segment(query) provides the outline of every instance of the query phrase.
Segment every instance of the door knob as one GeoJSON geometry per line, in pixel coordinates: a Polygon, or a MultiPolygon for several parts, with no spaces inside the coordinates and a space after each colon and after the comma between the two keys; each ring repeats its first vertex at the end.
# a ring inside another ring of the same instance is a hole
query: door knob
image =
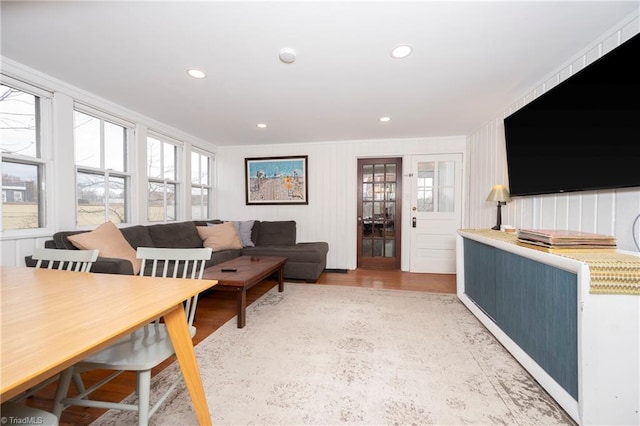
{"type": "Polygon", "coordinates": [[[417,207],[413,206],[415,207],[412,207],[412,210],[415,211],[417,210],[417,207]]]}

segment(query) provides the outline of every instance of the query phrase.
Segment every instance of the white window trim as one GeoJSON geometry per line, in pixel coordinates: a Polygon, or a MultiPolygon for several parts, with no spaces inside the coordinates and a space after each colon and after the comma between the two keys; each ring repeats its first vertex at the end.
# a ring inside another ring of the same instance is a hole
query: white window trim
{"type": "MultiPolygon", "coordinates": [[[[186,196],[188,187],[190,195],[190,176],[187,180],[186,172],[190,167],[185,166],[186,157],[185,156],[185,143],[179,140],[156,131],[147,128],[147,137],[145,140],[145,151],[148,150],[148,138],[155,139],[163,143],[168,143],[176,147],[176,153],[175,166],[176,168],[175,179],[159,178],[153,178],[147,175],[147,193],[146,214],[146,221],[149,223],[171,223],[183,220],[186,216],[186,196]],[[164,203],[165,213],[163,221],[150,221],[148,215],[149,202],[148,199],[148,190],[149,182],[161,183],[165,186],[164,203]],[[166,184],[175,185],[175,200],[176,204],[175,217],[173,220],[168,220],[166,213],[166,184]]],[[[144,165],[146,174],[148,163],[144,165]]]]}
{"type": "MultiPolygon", "coordinates": [[[[201,184],[195,185],[196,188],[205,188],[209,190],[209,200],[207,208],[209,216],[213,216],[214,200],[214,184],[215,180],[214,178],[215,162],[216,158],[214,153],[192,146],[190,151],[193,153],[208,157],[210,161],[209,168],[208,181],[206,185],[201,184]]],[[[191,198],[192,188],[194,187],[191,177],[192,172],[189,169],[188,187],[189,201],[188,205],[189,211],[189,215],[193,220],[193,215],[191,201],[190,196],[191,198]]],[[[189,156],[189,168],[191,168],[191,156],[189,156]]]]}
{"type": "MultiPolygon", "coordinates": [[[[37,228],[5,230],[1,231],[0,240],[10,240],[32,238],[51,235],[54,226],[53,191],[47,191],[47,187],[54,188],[55,186],[53,171],[53,144],[53,111],[52,92],[41,88],[4,74],[0,74],[0,83],[9,86],[38,97],[40,105],[40,147],[40,157],[35,157],[19,155],[0,154],[0,161],[4,159],[13,160],[20,163],[37,164],[43,166],[43,173],[39,196],[42,201],[41,205],[42,209],[40,213],[45,225],[37,228]]],[[[3,219],[0,210],[0,221],[3,219]]]]}
{"type": "Polygon", "coordinates": [[[7,85],[39,97],[51,99],[53,96],[53,92],[46,90],[23,81],[9,76],[5,74],[0,74],[0,83],[7,85]]]}
{"type": "MultiPolygon", "coordinates": [[[[73,114],[77,111],[99,119],[103,121],[119,125],[125,128],[126,134],[125,172],[102,168],[98,168],[80,165],[75,164],[75,151],[74,155],[75,177],[79,173],[99,174],[107,177],[111,175],[124,178],[128,189],[125,198],[125,220],[121,223],[116,226],[128,226],[134,223],[133,219],[136,215],[135,210],[139,207],[132,201],[136,199],[133,195],[136,186],[135,182],[136,176],[133,172],[135,162],[134,161],[134,154],[136,142],[136,123],[125,120],[119,117],[78,102],[74,102],[73,109],[73,114]]],[[[77,182],[74,182],[75,200],[75,217],[76,229],[93,229],[96,225],[79,225],[77,214],[79,209],[77,194],[77,182]]],[[[104,129],[101,129],[100,142],[102,151],[104,151],[104,129]]],[[[105,207],[108,211],[108,201],[105,197],[105,207]]],[[[101,162],[104,166],[104,159],[101,154],[101,162]]],[[[73,144],[75,150],[75,131],[73,144]]],[[[108,220],[108,216],[105,212],[105,220],[108,220]]]]}
{"type": "Polygon", "coordinates": [[[120,125],[128,129],[133,129],[136,127],[136,123],[122,118],[118,116],[109,113],[103,110],[89,106],[85,104],[76,101],[74,104],[74,111],[78,111],[110,122],[114,124],[120,125]]]}

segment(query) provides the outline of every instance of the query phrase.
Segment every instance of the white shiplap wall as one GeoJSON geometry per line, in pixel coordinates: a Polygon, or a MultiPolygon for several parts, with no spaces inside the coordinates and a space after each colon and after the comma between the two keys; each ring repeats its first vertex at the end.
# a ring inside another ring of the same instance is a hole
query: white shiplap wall
{"type": "MultiPolygon", "coordinates": [[[[50,90],[53,94],[53,127],[56,132],[52,149],[55,153],[49,161],[54,174],[47,182],[48,205],[49,209],[47,228],[17,233],[2,233],[0,244],[0,261],[2,266],[24,266],[24,257],[32,253],[35,247],[41,247],[56,231],[74,229],[74,202],[73,194],[68,191],[68,178],[63,175],[73,170],[73,157],[68,155],[69,149],[64,143],[73,140],[67,136],[72,130],[68,114],[72,113],[74,99],[117,116],[126,117],[137,123],[134,158],[139,158],[144,148],[147,128],[155,129],[200,148],[216,153],[216,179],[217,199],[213,216],[225,219],[296,220],[298,224],[298,241],[327,241],[330,246],[328,268],[353,269],[356,265],[356,189],[357,159],[369,157],[402,157],[408,159],[415,154],[464,153],[467,139],[463,136],[431,138],[328,142],[262,146],[206,147],[207,143],[86,92],[18,63],[6,61],[2,72],[50,90]],[[246,206],[244,198],[244,158],[276,155],[309,155],[309,206],[246,206]]],[[[146,212],[144,194],[144,180],[140,180],[134,189],[133,224],[144,224],[146,212]]],[[[404,247],[410,240],[403,234],[403,253],[409,253],[404,247]]],[[[408,197],[408,185],[405,185],[405,197],[408,197]]],[[[409,259],[403,259],[405,270],[409,259]]]]}
{"type": "MultiPolygon", "coordinates": [[[[351,141],[263,146],[211,147],[217,154],[217,203],[214,216],[225,219],[296,220],[298,224],[298,241],[329,241],[328,268],[353,269],[356,263],[356,167],[358,158],[396,156],[405,158],[404,174],[408,173],[411,154],[463,153],[465,172],[463,191],[465,198],[464,227],[485,228],[495,225],[496,206],[485,200],[492,185],[496,183],[507,183],[507,176],[502,119],[509,114],[640,31],[636,16],[607,36],[542,81],[539,86],[518,100],[499,117],[481,127],[466,139],[462,136],[397,140],[351,141]],[[277,155],[309,155],[309,206],[245,206],[244,201],[244,158],[277,155]]],[[[522,227],[573,229],[617,235],[620,249],[635,250],[631,234],[631,225],[640,208],[640,188],[603,191],[521,198],[513,200],[503,210],[503,222],[522,227]]],[[[53,90],[60,99],[74,98],[112,113],[134,118],[141,123],[138,133],[148,125],[204,148],[208,144],[121,107],[108,102],[23,66],[5,61],[3,72],[14,69],[14,75],[53,90]]],[[[3,236],[0,246],[0,261],[3,266],[24,265],[24,255],[30,254],[56,231],[67,229],[69,206],[54,206],[56,211],[47,229],[19,237],[3,236]]],[[[410,227],[403,226],[403,269],[407,269],[408,237],[405,233],[410,227]]],[[[59,180],[49,189],[58,195],[69,187],[59,180]]],[[[137,223],[141,223],[144,208],[144,204],[135,207],[137,223]]],[[[405,179],[403,199],[408,202],[409,181],[405,179]]],[[[405,201],[404,222],[408,221],[409,203],[405,201]]]]}
{"type": "MultiPolygon", "coordinates": [[[[513,198],[502,210],[502,223],[513,225],[518,228],[567,229],[611,235],[616,235],[620,250],[638,251],[633,242],[632,223],[640,211],[640,187],[624,189],[593,191],[513,198]]],[[[637,16],[622,24],[619,29],[604,36],[570,62],[549,76],[538,86],[520,99],[500,117],[480,128],[468,138],[468,171],[467,228],[487,228],[496,224],[496,206],[494,202],[487,202],[486,198],[492,186],[498,183],[508,184],[503,122],[504,118],[630,38],[640,31],[639,20],[637,16]]],[[[640,241],[639,230],[636,226],[636,239],[640,241]]]]}
{"type": "MultiPolygon", "coordinates": [[[[465,136],[435,138],[353,141],[257,146],[220,147],[217,157],[218,204],[216,208],[217,217],[224,220],[295,220],[297,224],[297,242],[326,241],[330,247],[327,259],[327,268],[356,269],[357,158],[384,157],[403,157],[403,174],[409,174],[411,155],[450,153],[464,153],[466,142],[465,136]],[[276,205],[246,206],[245,201],[244,158],[249,157],[291,156],[292,155],[308,155],[309,205],[276,205]]],[[[409,216],[409,178],[405,176],[403,180],[403,223],[407,223],[409,216]]],[[[403,233],[402,258],[402,270],[408,269],[409,236],[403,233]]],[[[403,226],[403,230],[408,230],[409,226],[403,226]]]]}

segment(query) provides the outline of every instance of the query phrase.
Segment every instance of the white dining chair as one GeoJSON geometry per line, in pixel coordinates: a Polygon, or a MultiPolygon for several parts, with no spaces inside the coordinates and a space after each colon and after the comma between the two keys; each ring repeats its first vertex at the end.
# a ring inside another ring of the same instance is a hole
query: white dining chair
{"type": "MultiPolygon", "coordinates": [[[[99,256],[99,250],[79,250],[59,249],[37,248],[33,251],[32,259],[37,260],[35,268],[57,269],[80,272],[90,272],[92,266],[99,256]]],[[[56,375],[33,387],[12,399],[12,401],[18,403],[22,402],[43,388],[56,381],[60,375],[56,375]]],[[[82,393],[84,389],[82,381],[79,375],[74,375],[73,380],[77,390],[82,393]]]]}
{"type": "MultiPolygon", "coordinates": [[[[134,411],[138,411],[138,425],[147,425],[150,418],[182,380],[181,374],[167,389],[154,405],[150,407],[150,385],[152,368],[174,355],[174,350],[166,328],[160,321],[155,321],[122,338],[113,344],[62,372],[55,397],[53,412],[59,418],[63,409],[72,405],[134,411]],[[137,400],[130,404],[125,403],[93,400],[87,396],[120,374],[125,371],[135,371],[137,400]],[[95,369],[113,370],[112,374],[77,395],[70,398],[67,394],[72,375],[95,369]]],[[[178,249],[138,247],[136,256],[142,260],[140,275],[151,275],[157,277],[164,277],[202,279],[206,260],[211,258],[212,248],[198,248],[178,249]]],[[[185,311],[191,336],[195,335],[194,321],[198,295],[185,302],[185,311]]]]}
{"type": "Polygon", "coordinates": [[[32,258],[37,261],[35,267],[40,268],[55,269],[82,272],[89,272],[93,264],[97,259],[99,252],[98,250],[73,250],[61,249],[35,248],[32,258]]]}

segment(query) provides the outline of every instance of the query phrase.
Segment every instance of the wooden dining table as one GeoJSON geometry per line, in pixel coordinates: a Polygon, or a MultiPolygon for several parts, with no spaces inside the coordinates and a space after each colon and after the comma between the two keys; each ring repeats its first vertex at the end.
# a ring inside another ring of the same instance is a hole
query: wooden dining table
{"type": "Polygon", "coordinates": [[[182,302],[216,284],[216,280],[175,279],[64,271],[22,267],[0,267],[1,284],[0,339],[0,399],[4,402],[54,375],[158,317],[163,317],[169,334],[200,425],[211,425],[211,419],[182,302]]]}

